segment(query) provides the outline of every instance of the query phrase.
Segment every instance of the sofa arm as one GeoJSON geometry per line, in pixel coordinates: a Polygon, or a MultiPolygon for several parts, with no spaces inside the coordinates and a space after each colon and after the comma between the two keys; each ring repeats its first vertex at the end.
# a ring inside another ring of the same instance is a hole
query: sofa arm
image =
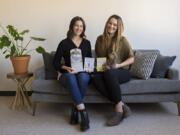
{"type": "Polygon", "coordinates": [[[42,67],[41,67],[36,70],[35,71],[34,75],[34,79],[45,79],[45,69],[43,65],[42,67]]]}
{"type": "Polygon", "coordinates": [[[166,78],[173,80],[178,80],[179,78],[179,71],[178,70],[173,68],[169,68],[166,75],[166,78]]]}

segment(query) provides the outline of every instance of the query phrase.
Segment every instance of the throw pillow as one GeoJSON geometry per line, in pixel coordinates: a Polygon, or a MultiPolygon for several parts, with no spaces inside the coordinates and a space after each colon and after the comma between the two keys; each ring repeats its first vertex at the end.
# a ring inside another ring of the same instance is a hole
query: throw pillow
{"type": "Polygon", "coordinates": [[[57,79],[57,71],[54,69],[53,64],[53,60],[55,52],[54,54],[53,52],[51,53],[46,52],[41,55],[43,55],[43,59],[45,68],[45,79],[48,79],[46,80],[51,79],[57,79]]]}
{"type": "Polygon", "coordinates": [[[155,63],[153,71],[151,75],[151,77],[156,78],[164,78],[166,74],[166,72],[168,69],[173,63],[176,58],[176,56],[165,56],[159,55],[156,60],[155,63]]]}
{"type": "Polygon", "coordinates": [[[131,67],[130,71],[133,76],[143,79],[148,79],[150,76],[152,72],[154,65],[156,59],[158,54],[155,52],[136,52],[135,55],[135,60],[131,67]]]}

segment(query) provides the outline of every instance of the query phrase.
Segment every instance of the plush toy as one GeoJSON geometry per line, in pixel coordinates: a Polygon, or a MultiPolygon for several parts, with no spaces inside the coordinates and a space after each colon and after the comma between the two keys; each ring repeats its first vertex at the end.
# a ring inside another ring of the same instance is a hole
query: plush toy
{"type": "Polygon", "coordinates": [[[109,54],[107,58],[107,63],[106,61],[105,68],[108,69],[115,68],[116,66],[116,62],[117,56],[115,52],[113,52],[109,54]]]}

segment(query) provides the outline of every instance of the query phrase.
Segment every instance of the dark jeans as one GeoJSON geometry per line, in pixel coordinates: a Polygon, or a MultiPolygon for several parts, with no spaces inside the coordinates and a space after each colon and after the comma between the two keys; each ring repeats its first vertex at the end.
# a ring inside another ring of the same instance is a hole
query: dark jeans
{"type": "Polygon", "coordinates": [[[69,89],[72,96],[73,101],[78,105],[79,104],[83,103],[83,99],[86,94],[87,89],[90,78],[89,74],[84,72],[82,73],[73,74],[69,73],[63,73],[61,77],[60,76],[60,81],[63,85],[69,89]]]}
{"type": "Polygon", "coordinates": [[[92,76],[92,81],[97,90],[104,96],[108,98],[111,101],[116,104],[122,100],[121,95],[120,83],[121,84],[127,82],[130,80],[131,76],[128,70],[122,69],[109,69],[104,72],[94,73],[93,78],[92,76]]]}

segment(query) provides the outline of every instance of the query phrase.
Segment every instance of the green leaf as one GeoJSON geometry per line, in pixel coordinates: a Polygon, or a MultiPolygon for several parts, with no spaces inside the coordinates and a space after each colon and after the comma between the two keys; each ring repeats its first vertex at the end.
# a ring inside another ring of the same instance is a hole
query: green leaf
{"type": "Polygon", "coordinates": [[[46,50],[42,47],[40,45],[37,49],[36,47],[36,51],[39,53],[44,53],[45,51],[46,50]]]}
{"type": "Polygon", "coordinates": [[[10,57],[9,53],[8,55],[5,56],[6,59],[10,57]]]}
{"type": "Polygon", "coordinates": [[[21,40],[22,42],[23,38],[24,37],[21,37],[16,28],[13,27],[15,26],[9,25],[7,27],[9,33],[14,39],[14,40],[18,41],[16,40],[21,40]]]}
{"type": "Polygon", "coordinates": [[[8,51],[6,50],[2,53],[4,54],[8,51]]]}
{"type": "Polygon", "coordinates": [[[2,49],[2,48],[10,46],[11,42],[7,36],[6,35],[2,35],[4,36],[0,37],[0,49],[2,49]]]}
{"type": "Polygon", "coordinates": [[[23,41],[23,37],[20,36],[15,38],[16,41],[19,40],[23,41]]]}
{"type": "Polygon", "coordinates": [[[47,39],[35,37],[31,37],[31,39],[38,41],[43,41],[47,39]]]}
{"type": "Polygon", "coordinates": [[[10,55],[14,55],[14,54],[16,50],[15,46],[14,45],[11,47],[11,51],[10,55]]]}
{"type": "Polygon", "coordinates": [[[29,30],[24,30],[18,34],[23,35],[24,35],[24,34],[29,32],[29,30]]]}
{"type": "Polygon", "coordinates": [[[13,27],[15,26],[9,25],[8,24],[7,28],[10,35],[16,40],[18,40],[19,35],[18,31],[13,27]]]}

